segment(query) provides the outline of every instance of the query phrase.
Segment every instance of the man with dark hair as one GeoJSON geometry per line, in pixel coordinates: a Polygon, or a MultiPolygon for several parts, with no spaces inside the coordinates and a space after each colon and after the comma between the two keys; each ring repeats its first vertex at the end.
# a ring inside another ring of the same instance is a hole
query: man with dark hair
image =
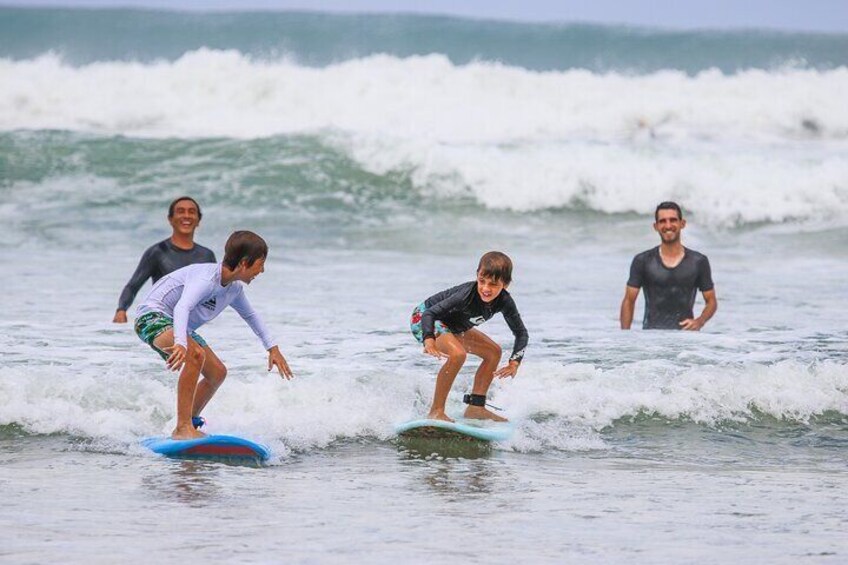
{"type": "Polygon", "coordinates": [[[196,330],[216,317],[230,305],[258,336],[268,354],[268,371],[275,366],[284,378],[291,379],[293,375],[275,340],[245,295],[245,287],[263,272],[269,247],[260,236],[251,232],[240,231],[232,234],[226,244],[224,261],[220,264],[197,264],[184,267],[164,276],[151,289],[138,308],[135,324],[136,334],[165,360],[169,369],[180,372],[177,387],[177,421],[171,437],[175,439],[188,439],[205,435],[195,429],[205,424],[200,414],[227,376],[227,368],[196,330]]]}
{"type": "Polygon", "coordinates": [[[216,257],[210,249],[194,243],[194,235],[202,217],[200,206],[192,197],[182,196],[170,202],[168,213],[168,220],[173,230],[171,237],[155,244],[145,251],[135,271],[123,290],[119,299],[118,307],[113,319],[113,323],[127,323],[127,312],[137,293],[147,280],[151,279],[154,284],[162,277],[180,268],[197,263],[216,263],[216,257]]]}
{"type": "Polygon", "coordinates": [[[680,329],[698,332],[717,311],[717,301],[708,258],[699,252],[684,247],[681,242],[681,233],[686,225],[680,206],[674,202],[663,202],[656,207],[654,228],[661,237],[661,245],[634,256],[620,312],[620,325],[622,329],[630,329],[635,309],[635,303],[641,288],[645,290],[645,312],[643,320],[643,329],[680,329]],[[694,317],[693,309],[698,289],[702,292],[706,305],[698,318],[694,317]]]}

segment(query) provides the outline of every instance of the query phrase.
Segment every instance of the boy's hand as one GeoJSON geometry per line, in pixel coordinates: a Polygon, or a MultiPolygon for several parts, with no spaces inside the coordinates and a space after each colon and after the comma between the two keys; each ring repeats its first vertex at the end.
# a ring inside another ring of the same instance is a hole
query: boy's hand
{"type": "Polygon", "coordinates": [[[428,338],[424,340],[424,353],[438,358],[445,358],[449,357],[444,353],[438,350],[434,338],[428,338]]]}
{"type": "Polygon", "coordinates": [[[186,348],[178,343],[170,347],[163,348],[163,350],[171,353],[166,361],[168,368],[173,371],[177,371],[181,369],[185,361],[186,353],[186,348]]]}
{"type": "Polygon", "coordinates": [[[279,350],[278,346],[275,346],[268,350],[269,357],[268,358],[268,372],[275,366],[277,367],[280,374],[288,380],[292,379],[294,376],[285,359],[279,350]]]}
{"type": "Polygon", "coordinates": [[[113,318],[113,323],[127,323],[127,318],[126,311],[122,310],[117,310],[113,318]]]}
{"type": "Polygon", "coordinates": [[[498,378],[513,377],[515,376],[519,367],[520,363],[517,361],[510,361],[507,365],[501,368],[494,372],[494,376],[498,378]]]}

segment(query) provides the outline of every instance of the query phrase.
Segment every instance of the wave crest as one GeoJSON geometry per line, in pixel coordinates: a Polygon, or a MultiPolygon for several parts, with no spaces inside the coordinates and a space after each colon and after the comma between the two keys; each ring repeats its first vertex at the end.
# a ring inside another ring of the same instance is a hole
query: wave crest
{"type": "Polygon", "coordinates": [[[247,138],[327,130],[446,143],[504,143],[574,139],[618,139],[636,136],[663,136],[671,139],[709,137],[724,138],[759,136],[772,139],[808,137],[844,139],[848,134],[848,111],[843,102],[848,92],[848,67],[824,71],[787,68],[775,71],[750,70],[728,75],[712,69],[691,76],[679,71],[663,71],[641,76],[580,70],[537,72],[486,61],[454,66],[443,54],[402,58],[380,54],[320,68],[303,67],[289,60],[256,61],[236,51],[218,51],[202,48],[174,60],[153,63],[101,62],[78,67],[68,66],[55,53],[23,61],[0,59],[4,88],[0,94],[0,129],[60,129],[158,137],[230,137],[247,138]]]}
{"type": "Polygon", "coordinates": [[[848,218],[848,105],[848,67],[826,70],[787,68],[775,71],[750,70],[728,75],[712,69],[693,76],[673,70],[638,76],[580,70],[537,72],[483,61],[457,66],[441,55],[400,58],[381,54],[319,68],[304,67],[288,60],[254,61],[238,52],[200,49],[171,62],[141,63],[111,62],[72,67],[53,54],[25,61],[0,60],[0,130],[67,130],[105,135],[163,138],[232,138],[246,140],[276,136],[313,136],[352,157],[367,171],[382,175],[399,172],[424,194],[440,197],[470,196],[486,207],[524,212],[555,208],[586,208],[606,213],[650,213],[657,200],[676,199],[710,225],[729,225],[826,217],[848,218]]]}

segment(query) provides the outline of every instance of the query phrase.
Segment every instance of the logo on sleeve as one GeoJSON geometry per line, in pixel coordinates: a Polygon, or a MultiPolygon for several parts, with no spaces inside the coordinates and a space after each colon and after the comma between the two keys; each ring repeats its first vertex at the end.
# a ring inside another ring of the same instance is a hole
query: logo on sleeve
{"type": "Polygon", "coordinates": [[[487,320],[482,316],[478,316],[476,317],[468,319],[470,323],[476,326],[481,324],[487,320]]]}

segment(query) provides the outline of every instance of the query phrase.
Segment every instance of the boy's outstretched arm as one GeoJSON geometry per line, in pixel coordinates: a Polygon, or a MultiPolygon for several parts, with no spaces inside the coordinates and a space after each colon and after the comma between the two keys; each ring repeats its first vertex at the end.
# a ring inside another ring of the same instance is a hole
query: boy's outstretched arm
{"type": "Polygon", "coordinates": [[[276,345],[268,350],[269,357],[268,358],[268,368],[269,372],[274,366],[276,366],[281,375],[288,380],[292,379],[294,376],[287,363],[287,362],[276,345]]]}
{"type": "Polygon", "coordinates": [[[503,315],[507,323],[515,338],[515,342],[513,348],[508,364],[495,371],[494,376],[498,378],[514,377],[517,373],[521,362],[523,359],[526,347],[529,341],[529,335],[512,297],[508,297],[508,299],[504,305],[503,315]]]}
{"type": "Polygon", "coordinates": [[[231,305],[261,340],[268,353],[268,368],[269,372],[275,365],[281,375],[288,380],[294,376],[274,340],[258,314],[253,308],[242,290],[239,294],[233,301],[231,305]]]}
{"type": "Polygon", "coordinates": [[[504,366],[494,372],[494,377],[500,378],[513,377],[516,375],[521,361],[511,360],[504,366]]]}

